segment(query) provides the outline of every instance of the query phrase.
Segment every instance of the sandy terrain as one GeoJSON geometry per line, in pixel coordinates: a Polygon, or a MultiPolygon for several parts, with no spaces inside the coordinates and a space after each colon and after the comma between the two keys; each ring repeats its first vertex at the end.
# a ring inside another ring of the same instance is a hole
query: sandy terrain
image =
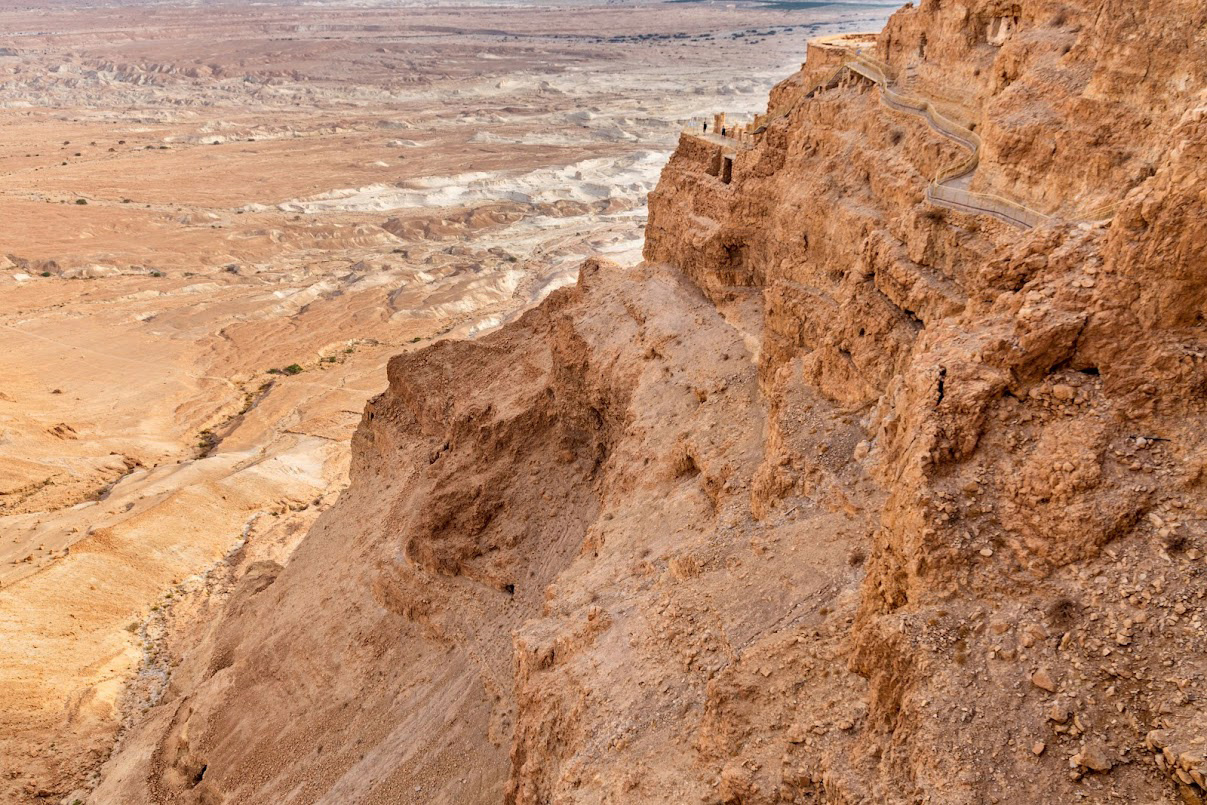
{"type": "Polygon", "coordinates": [[[740,114],[761,110],[772,83],[799,64],[812,35],[877,26],[889,8],[865,5],[786,11],[709,4],[395,5],[123,5],[82,9],[45,3],[0,9],[0,328],[6,348],[0,376],[0,801],[53,800],[86,788],[125,715],[154,698],[168,667],[165,613],[183,592],[206,590],[216,563],[237,550],[280,561],[346,483],[349,439],[367,400],[384,388],[387,358],[442,336],[469,337],[495,328],[573,278],[583,257],[600,253],[624,265],[640,260],[646,200],[685,120],[721,109],[740,114]]]}

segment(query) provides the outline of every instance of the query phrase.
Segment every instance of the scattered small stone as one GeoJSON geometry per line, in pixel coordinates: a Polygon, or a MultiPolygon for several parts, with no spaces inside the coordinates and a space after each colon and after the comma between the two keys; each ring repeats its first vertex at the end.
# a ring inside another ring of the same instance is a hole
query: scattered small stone
{"type": "Polygon", "coordinates": [[[1070,762],[1074,766],[1099,772],[1109,771],[1113,767],[1113,763],[1103,745],[1097,742],[1090,742],[1083,747],[1081,751],[1074,755],[1070,762]]]}
{"type": "Polygon", "coordinates": [[[1030,677],[1032,684],[1046,691],[1054,693],[1057,689],[1057,685],[1048,671],[1041,668],[1034,672],[1030,677]]]}
{"type": "Polygon", "coordinates": [[[1020,643],[1024,648],[1028,648],[1034,645],[1039,640],[1045,636],[1044,630],[1035,624],[1027,624],[1021,631],[1020,643]]]}
{"type": "Polygon", "coordinates": [[[1048,719],[1059,724],[1063,724],[1067,722],[1071,715],[1069,708],[1064,704],[1057,702],[1050,707],[1047,714],[1048,719]]]}

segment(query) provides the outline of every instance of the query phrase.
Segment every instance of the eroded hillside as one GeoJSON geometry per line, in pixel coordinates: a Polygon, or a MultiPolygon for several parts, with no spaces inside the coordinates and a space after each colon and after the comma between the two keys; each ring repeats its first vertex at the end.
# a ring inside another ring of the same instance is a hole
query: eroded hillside
{"type": "Polygon", "coordinates": [[[598,261],[520,320],[475,343],[440,343],[390,362],[388,390],[368,405],[355,439],[352,485],[284,565],[255,563],[174,675],[168,693],[107,765],[96,802],[1059,802],[1203,802],[1207,677],[1207,447],[1202,429],[1207,397],[1207,12],[1197,2],[926,3],[899,11],[864,55],[824,44],[777,91],[753,144],[685,135],[651,198],[645,265],[628,271],[598,261]],[[926,202],[928,182],[965,154],[930,118],[889,106],[859,58],[882,61],[893,85],[979,137],[980,163],[960,190],[1051,216],[1032,229],[926,202]]]}
{"type": "Polygon", "coordinates": [[[0,803],[74,802],[92,788],[120,730],[156,700],[198,623],[208,624],[250,563],[283,562],[347,484],[351,440],[366,402],[385,387],[388,359],[443,338],[473,338],[517,317],[557,288],[573,284],[582,260],[601,254],[627,266],[640,261],[647,199],[686,119],[724,103],[735,111],[755,110],[816,34],[882,22],[884,7],[743,9],[643,0],[619,6],[599,0],[473,5],[371,3],[208,3],[119,1],[103,5],[37,0],[0,7],[0,333],[5,349],[0,376],[0,803]]]}

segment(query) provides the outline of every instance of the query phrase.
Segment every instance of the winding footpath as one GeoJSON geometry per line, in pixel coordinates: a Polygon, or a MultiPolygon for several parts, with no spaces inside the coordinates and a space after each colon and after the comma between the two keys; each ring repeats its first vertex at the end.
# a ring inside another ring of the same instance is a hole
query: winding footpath
{"type": "MultiPolygon", "coordinates": [[[[971,178],[980,163],[981,139],[975,132],[945,116],[927,99],[902,91],[890,76],[890,68],[885,64],[858,51],[846,50],[847,59],[831,76],[815,85],[786,110],[763,123],[753,134],[758,136],[773,122],[790,114],[799,103],[839,86],[845,77],[855,75],[878,86],[881,103],[890,109],[923,118],[931,129],[969,151],[968,156],[940,171],[926,187],[925,200],[932,205],[968,213],[988,215],[1015,227],[1026,229],[1059,221],[1056,217],[1033,209],[1021,203],[995,195],[970,190],[971,178]]],[[[720,136],[714,133],[702,134],[699,120],[695,122],[684,131],[712,142],[737,149],[753,147],[749,141],[720,136]]],[[[1114,215],[1118,202],[1079,216],[1077,220],[1096,221],[1108,219],[1114,215]]]]}
{"type": "Polygon", "coordinates": [[[1054,221],[1053,217],[1010,200],[995,195],[973,192],[966,187],[979,164],[981,145],[981,139],[976,133],[944,116],[928,100],[896,90],[888,75],[887,66],[856,52],[839,72],[839,77],[845,72],[853,73],[878,85],[881,103],[891,109],[924,118],[931,130],[971,151],[969,156],[941,171],[927,186],[924,197],[930,204],[960,211],[989,215],[1006,223],[1025,229],[1054,221]]]}

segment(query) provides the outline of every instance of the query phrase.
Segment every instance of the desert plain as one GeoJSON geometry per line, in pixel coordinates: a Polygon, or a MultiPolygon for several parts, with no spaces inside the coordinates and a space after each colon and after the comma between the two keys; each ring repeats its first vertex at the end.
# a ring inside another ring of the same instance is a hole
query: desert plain
{"type": "Polygon", "coordinates": [[[29,3],[0,7],[0,541],[0,802],[70,802],[85,796],[121,733],[158,697],[184,645],[188,624],[205,620],[229,585],[233,562],[283,560],[346,484],[350,438],[367,401],[384,389],[388,358],[443,338],[471,338],[499,327],[573,279],[583,258],[601,255],[627,266],[641,260],[646,198],[685,124],[722,110],[740,119],[764,108],[770,86],[803,62],[810,37],[878,28],[893,7],[869,3],[559,2],[543,3],[29,3]]]}

